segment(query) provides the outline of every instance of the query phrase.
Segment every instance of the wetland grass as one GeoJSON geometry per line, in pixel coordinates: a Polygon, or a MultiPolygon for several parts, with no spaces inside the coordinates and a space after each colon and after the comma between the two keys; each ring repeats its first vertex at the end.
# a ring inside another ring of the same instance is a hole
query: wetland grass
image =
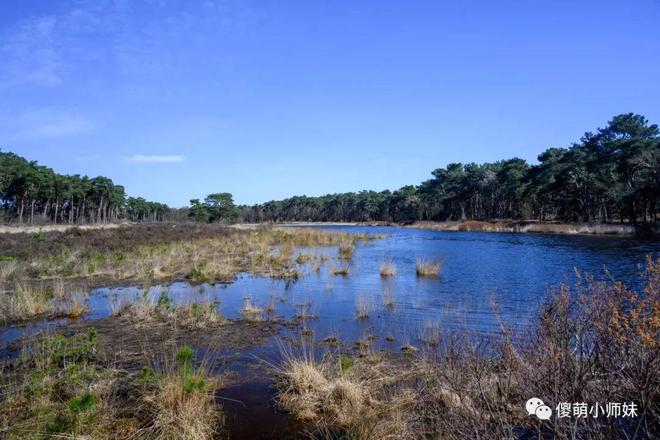
{"type": "Polygon", "coordinates": [[[259,321],[263,321],[263,308],[257,306],[253,299],[247,295],[243,300],[243,305],[241,310],[243,318],[248,321],[253,321],[257,322],[259,321]]]}
{"type": "Polygon", "coordinates": [[[384,278],[391,277],[393,277],[397,275],[397,269],[393,261],[389,260],[387,261],[383,261],[380,266],[380,276],[384,278]]]}
{"type": "Polygon", "coordinates": [[[331,275],[340,276],[348,276],[350,272],[350,269],[348,265],[343,265],[345,266],[337,266],[330,269],[330,273],[331,275]]]}
{"type": "Polygon", "coordinates": [[[354,252],[354,246],[351,244],[343,244],[339,246],[338,251],[339,259],[344,260],[350,261],[352,259],[354,252]]]}
{"type": "Polygon", "coordinates": [[[277,278],[297,278],[302,275],[295,267],[296,261],[306,263],[316,259],[311,253],[300,252],[293,262],[293,251],[300,247],[339,246],[352,254],[355,244],[361,241],[376,239],[381,236],[300,228],[285,230],[274,228],[261,228],[254,230],[242,230],[212,225],[131,225],[96,231],[68,229],[63,232],[48,232],[43,240],[35,241],[27,234],[8,234],[0,265],[0,283],[30,279],[60,279],[77,278],[143,281],[166,280],[185,277],[194,283],[231,281],[240,271],[277,278]]]}
{"type": "Polygon", "coordinates": [[[144,400],[151,401],[151,422],[147,429],[147,437],[156,440],[173,440],[177,439],[190,440],[202,440],[214,438],[218,434],[223,422],[221,409],[215,402],[214,393],[219,384],[217,380],[211,377],[203,363],[195,365],[194,352],[190,347],[184,346],[177,350],[173,362],[169,362],[164,372],[158,375],[153,375],[153,386],[146,387],[149,393],[144,400]]]}
{"type": "MultiPolygon", "coordinates": [[[[341,359],[330,353],[318,360],[310,356],[286,357],[277,373],[280,379],[277,398],[280,405],[303,423],[315,438],[443,438],[452,439],[475,438],[515,438],[517,432],[538,432],[538,422],[527,417],[525,411],[513,411],[529,395],[578,395],[581,401],[613,401],[623,395],[636,402],[644,402],[656,411],[660,400],[660,384],[657,379],[660,323],[660,260],[649,257],[643,276],[646,284],[635,293],[616,281],[598,281],[587,275],[581,275],[574,289],[562,284],[539,312],[536,322],[526,331],[532,344],[521,347],[511,341],[519,335],[506,328],[486,341],[467,333],[441,334],[438,321],[425,321],[417,337],[432,349],[419,349],[407,342],[400,347],[404,357],[366,350],[361,346],[354,348],[360,355],[352,359],[350,368],[342,368],[341,359]],[[574,351],[575,328],[581,329],[584,340],[592,349],[587,352],[574,351]],[[602,373],[596,375],[578,373],[593,368],[602,373]],[[607,378],[607,386],[603,387],[603,373],[607,378]],[[350,413],[343,412],[343,408],[352,408],[350,413]],[[639,387],[638,382],[650,385],[639,387]]],[[[581,423],[554,424],[554,435],[560,438],[571,438],[577,434],[580,438],[592,440],[604,438],[653,438],[660,422],[656,414],[643,413],[635,425],[607,424],[589,417],[581,423]]]]}
{"type": "Polygon", "coordinates": [[[417,277],[438,277],[440,269],[443,265],[443,262],[438,260],[433,260],[417,259],[415,263],[416,273],[417,277]]]}
{"type": "Polygon", "coordinates": [[[13,322],[24,321],[46,316],[51,316],[56,315],[59,309],[52,299],[52,294],[39,288],[24,284],[19,284],[14,287],[12,291],[0,293],[0,308],[5,322],[13,322]]]}
{"type": "Polygon", "coordinates": [[[396,302],[396,296],[394,290],[390,288],[386,287],[385,287],[382,292],[382,296],[383,306],[388,309],[394,309],[396,302]]]}
{"type": "Polygon", "coordinates": [[[367,320],[373,310],[373,306],[372,302],[368,298],[363,295],[361,295],[356,298],[356,318],[360,320],[367,320]]]}

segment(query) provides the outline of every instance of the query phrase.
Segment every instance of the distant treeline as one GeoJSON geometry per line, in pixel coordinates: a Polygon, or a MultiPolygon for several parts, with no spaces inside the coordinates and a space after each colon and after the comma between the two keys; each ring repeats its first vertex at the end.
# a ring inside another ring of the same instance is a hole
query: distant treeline
{"type": "Polygon", "coordinates": [[[645,117],[630,113],[614,117],[605,128],[598,129],[596,133],[587,132],[580,141],[567,148],[549,148],[538,156],[538,164],[532,165],[519,158],[483,164],[467,163],[453,163],[432,172],[433,178],[417,186],[407,186],[395,191],[366,191],[311,197],[299,196],[248,207],[240,207],[240,219],[247,222],[318,221],[385,221],[402,222],[420,220],[438,221],[468,219],[522,219],[557,220],[569,222],[656,221],[658,212],[660,191],[660,138],[657,124],[650,125],[645,117]]]}
{"type": "Polygon", "coordinates": [[[4,221],[22,223],[87,223],[123,220],[146,222],[194,220],[200,222],[373,221],[407,222],[419,220],[436,221],[469,219],[480,220],[492,219],[553,220],[572,222],[657,221],[660,198],[660,133],[657,124],[651,124],[642,116],[630,113],[617,116],[595,133],[588,132],[570,148],[550,148],[538,156],[538,164],[532,165],[518,158],[483,164],[452,163],[431,173],[433,177],[417,186],[406,186],[395,191],[366,191],[311,197],[299,196],[252,206],[235,206],[230,193],[212,193],[203,200],[192,199],[189,208],[173,209],[164,204],[126,196],[123,186],[114,184],[110,178],[58,174],[51,169],[8,152],[0,152],[0,200],[4,221]]]}
{"type": "Polygon", "coordinates": [[[29,161],[13,153],[0,151],[0,201],[3,207],[2,216],[6,221],[31,224],[40,223],[83,223],[112,222],[122,219],[133,221],[153,221],[174,220],[177,216],[178,212],[161,203],[151,202],[142,198],[126,197],[123,186],[114,184],[110,178],[100,176],[91,178],[86,176],[57,174],[49,167],[38,165],[36,161],[29,161]]]}

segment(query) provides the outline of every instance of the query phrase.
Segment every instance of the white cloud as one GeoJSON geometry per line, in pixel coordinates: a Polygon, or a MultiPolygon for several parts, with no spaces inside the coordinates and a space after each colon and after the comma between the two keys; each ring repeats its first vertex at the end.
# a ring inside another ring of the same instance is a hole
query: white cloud
{"type": "Polygon", "coordinates": [[[181,155],[150,155],[136,154],[131,156],[125,157],[126,161],[134,163],[180,163],[185,161],[185,157],[181,155]]]}

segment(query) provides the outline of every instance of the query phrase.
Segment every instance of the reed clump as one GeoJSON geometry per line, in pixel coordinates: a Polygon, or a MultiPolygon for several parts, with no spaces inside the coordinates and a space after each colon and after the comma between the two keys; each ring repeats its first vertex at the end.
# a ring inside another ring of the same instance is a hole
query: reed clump
{"type": "Polygon", "coordinates": [[[264,319],[263,314],[263,308],[258,306],[251,297],[245,297],[243,300],[243,305],[241,311],[244,319],[248,321],[261,321],[264,319]]]}
{"type": "Polygon", "coordinates": [[[417,277],[439,277],[439,272],[443,265],[443,262],[440,260],[433,260],[417,259],[415,263],[416,273],[417,277]]]}
{"type": "Polygon", "coordinates": [[[385,278],[390,277],[396,276],[397,274],[397,269],[393,261],[389,260],[390,261],[383,261],[380,266],[380,276],[385,278]]]}
{"type": "Polygon", "coordinates": [[[350,273],[350,267],[347,265],[343,265],[345,266],[340,266],[334,267],[330,269],[330,274],[337,276],[348,276],[350,273]]]}
{"type": "Polygon", "coordinates": [[[223,423],[221,408],[215,402],[214,395],[219,383],[210,376],[204,365],[195,362],[194,351],[189,347],[185,346],[180,348],[162,373],[156,374],[151,369],[143,369],[141,377],[145,396],[144,400],[150,403],[147,408],[149,424],[145,430],[148,438],[160,440],[200,440],[211,439],[219,433],[223,423]]]}
{"type": "MultiPolygon", "coordinates": [[[[385,377],[370,378],[366,371],[374,372],[373,365],[367,365],[367,361],[358,362],[346,357],[327,356],[320,360],[316,360],[309,354],[298,356],[287,354],[283,363],[278,370],[278,404],[308,426],[313,435],[322,438],[335,438],[339,437],[368,439],[385,438],[412,438],[412,432],[403,432],[408,428],[390,417],[390,410],[398,407],[394,406],[387,408],[374,392],[378,390],[377,380],[385,377]]],[[[400,403],[397,396],[396,403],[400,403]]]]}
{"type": "Polygon", "coordinates": [[[396,304],[396,297],[394,289],[388,288],[387,287],[383,289],[382,293],[382,297],[383,305],[385,308],[390,309],[390,310],[394,308],[396,304]]]}
{"type": "Polygon", "coordinates": [[[29,320],[45,316],[52,316],[58,313],[58,307],[52,299],[52,295],[47,292],[35,287],[24,284],[18,284],[9,292],[0,293],[0,308],[5,322],[13,322],[29,320]]]}
{"type": "Polygon", "coordinates": [[[373,306],[370,300],[364,296],[358,296],[356,299],[356,317],[360,320],[364,320],[368,319],[373,309],[373,306]]]}
{"type": "Polygon", "coordinates": [[[344,260],[351,260],[353,256],[354,252],[354,246],[351,244],[341,244],[338,249],[339,259],[344,260]]]}

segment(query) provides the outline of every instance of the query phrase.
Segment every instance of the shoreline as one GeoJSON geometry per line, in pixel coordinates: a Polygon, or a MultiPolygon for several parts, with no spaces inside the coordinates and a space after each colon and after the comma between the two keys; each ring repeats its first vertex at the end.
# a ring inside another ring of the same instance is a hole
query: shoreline
{"type": "MultiPolygon", "coordinates": [[[[567,223],[545,222],[525,220],[465,220],[463,221],[440,221],[391,222],[385,221],[348,222],[318,222],[300,221],[276,223],[241,223],[228,225],[232,228],[242,230],[254,229],[263,226],[286,227],[350,226],[388,226],[440,231],[473,232],[537,233],[546,234],[575,235],[643,236],[654,237],[660,236],[660,223],[641,223],[636,225],[628,223],[567,223]]],[[[103,230],[142,225],[150,223],[123,223],[77,224],[17,225],[0,225],[0,235],[7,234],[65,232],[71,229],[90,230],[103,230]]],[[[174,225],[184,225],[188,223],[170,223],[174,225]]]]}
{"type": "Polygon", "coordinates": [[[307,227],[318,226],[387,226],[442,231],[467,232],[488,232],[552,234],[567,235],[598,235],[621,236],[660,236],[660,225],[654,224],[643,224],[635,225],[626,223],[622,224],[616,223],[562,223],[531,221],[505,220],[466,220],[464,221],[446,221],[442,222],[424,221],[417,221],[410,223],[402,223],[378,221],[366,222],[296,222],[274,223],[275,226],[307,227]]]}

